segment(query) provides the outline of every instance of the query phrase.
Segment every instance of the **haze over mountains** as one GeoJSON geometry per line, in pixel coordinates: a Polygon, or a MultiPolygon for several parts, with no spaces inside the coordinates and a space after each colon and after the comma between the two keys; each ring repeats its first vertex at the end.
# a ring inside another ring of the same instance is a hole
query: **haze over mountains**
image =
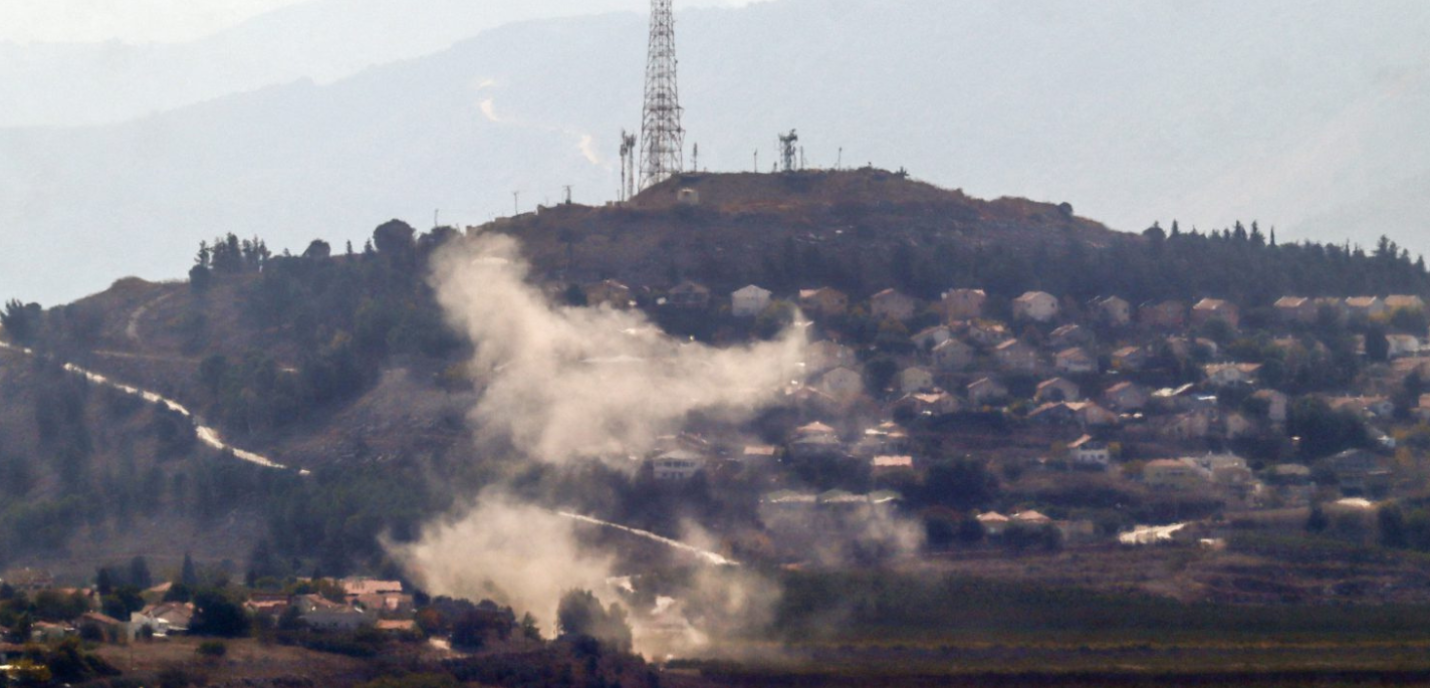
{"type": "MultiPolygon", "coordinates": [[[[1132,232],[1157,219],[1210,229],[1240,218],[1277,226],[1279,239],[1351,240],[1370,245],[1383,232],[1415,252],[1430,249],[1424,218],[1430,217],[1430,45],[1430,8],[1415,0],[1089,3],[920,0],[777,0],[739,8],[685,10],[678,31],[688,144],[699,143],[701,168],[747,171],[758,148],[763,170],[773,162],[775,133],[798,127],[809,166],[873,162],[979,196],[1017,195],[1074,205],[1079,213],[1132,232]]],[[[646,17],[627,13],[521,22],[477,33],[503,19],[455,0],[430,0],[417,11],[383,0],[326,0],[282,9],[202,41],[174,46],[4,47],[0,90],[22,94],[1,121],[105,122],[212,98],[128,121],[90,126],[0,128],[0,296],[57,303],[97,290],[126,273],[156,278],[182,276],[199,240],[229,231],[300,251],[312,237],[359,241],[382,220],[398,216],[420,226],[432,221],[475,223],[513,210],[558,201],[569,183],[578,202],[603,203],[616,193],[618,131],[639,127],[646,17]],[[124,63],[123,80],[90,76],[95,58],[124,63]],[[49,60],[36,50],[63,54],[40,69],[17,67],[18,59],[49,60]],[[55,111],[83,111],[56,121],[55,111]]],[[[551,14],[607,9],[598,3],[550,0],[551,14]]]]}

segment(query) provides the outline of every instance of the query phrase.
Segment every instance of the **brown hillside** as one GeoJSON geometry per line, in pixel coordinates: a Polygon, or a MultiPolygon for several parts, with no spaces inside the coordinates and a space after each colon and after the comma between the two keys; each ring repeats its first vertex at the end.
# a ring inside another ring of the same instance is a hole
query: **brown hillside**
{"type": "Polygon", "coordinates": [[[890,263],[900,246],[922,252],[996,245],[1002,250],[1022,253],[1059,249],[1074,241],[1095,248],[1137,238],[1073,215],[1071,207],[1006,198],[987,202],[879,169],[778,174],[684,174],[645,191],[627,204],[597,208],[576,205],[559,206],[491,223],[482,229],[519,235],[542,279],[578,283],[610,277],[644,286],[667,286],[681,278],[702,280],[719,289],[779,281],[777,261],[790,244],[820,247],[820,253],[857,271],[869,293],[890,285],[890,263]],[[699,198],[694,204],[681,203],[681,191],[688,189],[699,198]]]}

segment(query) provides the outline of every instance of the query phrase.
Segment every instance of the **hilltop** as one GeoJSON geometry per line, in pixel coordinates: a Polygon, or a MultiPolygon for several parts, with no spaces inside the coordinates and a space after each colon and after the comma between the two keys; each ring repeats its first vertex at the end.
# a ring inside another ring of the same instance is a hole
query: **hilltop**
{"type": "Polygon", "coordinates": [[[1141,239],[1074,215],[1072,207],[1010,198],[987,201],[911,179],[903,173],[867,168],[847,171],[803,171],[784,174],[680,174],[639,194],[628,203],[599,207],[557,205],[483,227],[520,237],[527,254],[547,281],[581,283],[612,277],[636,285],[668,285],[690,278],[722,291],[753,283],[792,288],[819,286],[824,280],[859,294],[918,279],[918,290],[931,297],[968,271],[970,254],[985,248],[1026,258],[1048,251],[1062,253],[1075,243],[1092,252],[1119,242],[1136,244],[1141,239]],[[945,258],[946,262],[917,277],[906,273],[915,256],[945,258]]]}

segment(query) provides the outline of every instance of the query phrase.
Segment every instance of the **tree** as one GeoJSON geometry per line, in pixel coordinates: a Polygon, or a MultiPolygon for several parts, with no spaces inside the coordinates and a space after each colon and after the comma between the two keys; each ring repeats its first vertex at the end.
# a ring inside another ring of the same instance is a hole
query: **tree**
{"type": "Polygon", "coordinates": [[[191,624],[191,629],[195,634],[225,637],[238,637],[246,634],[249,628],[249,620],[242,606],[223,591],[216,589],[203,589],[194,594],[194,613],[191,624]]]}
{"type": "Polygon", "coordinates": [[[0,314],[0,325],[16,343],[24,345],[32,344],[39,331],[43,315],[43,308],[37,303],[24,304],[17,299],[11,299],[0,314]]]}
{"type": "Polygon", "coordinates": [[[1372,361],[1383,362],[1389,359],[1389,342],[1383,329],[1377,326],[1368,328],[1365,334],[1365,350],[1367,358],[1372,361]]]}
{"type": "Polygon", "coordinates": [[[1329,527],[1329,521],[1324,511],[1319,504],[1314,504],[1311,508],[1305,526],[1306,531],[1312,533],[1322,533],[1329,527]]]}
{"type": "Polygon", "coordinates": [[[1405,517],[1402,511],[1396,505],[1387,505],[1380,508],[1377,515],[1380,544],[1385,547],[1396,549],[1406,549],[1409,545],[1405,517]]]}
{"type": "Polygon", "coordinates": [[[624,611],[619,605],[614,603],[608,608],[603,609],[600,602],[590,591],[574,589],[564,594],[558,606],[558,625],[562,635],[587,636],[612,646],[621,651],[629,651],[632,641],[631,630],[624,611]]]}
{"type": "Polygon", "coordinates": [[[178,582],[187,588],[192,589],[197,588],[199,581],[197,571],[190,554],[186,552],[184,558],[181,570],[180,579],[178,582]]]}
{"type": "Polygon", "coordinates": [[[146,560],[143,556],[136,556],[131,559],[129,567],[129,578],[128,583],[133,586],[142,589],[147,589],[153,585],[153,579],[146,560]]]}

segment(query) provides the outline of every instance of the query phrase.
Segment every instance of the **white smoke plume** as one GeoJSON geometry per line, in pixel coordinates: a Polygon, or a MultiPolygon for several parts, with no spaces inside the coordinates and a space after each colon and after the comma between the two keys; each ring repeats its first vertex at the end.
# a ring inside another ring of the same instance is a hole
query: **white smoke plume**
{"type": "MultiPolygon", "coordinates": [[[[558,464],[598,460],[629,467],[653,448],[658,437],[680,430],[689,414],[697,411],[739,422],[778,398],[784,386],[799,376],[806,343],[802,327],[793,327],[776,341],[723,349],[677,340],[651,324],[641,312],[556,305],[527,280],[529,268],[513,238],[487,233],[449,246],[433,260],[431,282],[451,323],[474,343],[476,355],[471,367],[481,395],[470,416],[479,432],[508,441],[527,460],[558,464]]],[[[536,616],[548,634],[555,632],[556,606],[565,590],[589,589],[608,603],[616,600],[614,558],[589,552],[581,546],[583,521],[513,499],[490,489],[467,512],[427,526],[419,543],[390,547],[423,587],[433,594],[496,600],[536,616]]],[[[696,576],[687,601],[699,605],[698,624],[713,630],[768,613],[779,593],[776,586],[734,566],[712,566],[712,573],[696,576]]],[[[697,651],[708,637],[686,619],[688,603],[662,597],[653,609],[632,609],[638,651],[651,656],[697,651]]]]}
{"type": "Polygon", "coordinates": [[[526,282],[528,268],[514,239],[488,233],[449,248],[434,261],[433,285],[450,321],[478,347],[473,373],[487,385],[472,415],[477,427],[506,434],[517,448],[534,460],[559,463],[585,458],[623,458],[645,453],[659,435],[677,430],[691,411],[724,412],[741,418],[774,399],[797,372],[806,346],[802,327],[792,328],[777,341],[724,349],[675,340],[656,328],[639,311],[555,306],[540,291],[526,282]]]}
{"type": "Polygon", "coordinates": [[[571,521],[539,507],[521,503],[501,494],[493,492],[483,494],[474,507],[459,517],[428,524],[419,542],[409,545],[389,545],[399,560],[407,562],[411,573],[430,594],[475,600],[494,599],[521,611],[530,611],[548,635],[554,631],[558,596],[570,589],[585,589],[601,593],[612,568],[612,558],[582,549],[571,521]]]}

